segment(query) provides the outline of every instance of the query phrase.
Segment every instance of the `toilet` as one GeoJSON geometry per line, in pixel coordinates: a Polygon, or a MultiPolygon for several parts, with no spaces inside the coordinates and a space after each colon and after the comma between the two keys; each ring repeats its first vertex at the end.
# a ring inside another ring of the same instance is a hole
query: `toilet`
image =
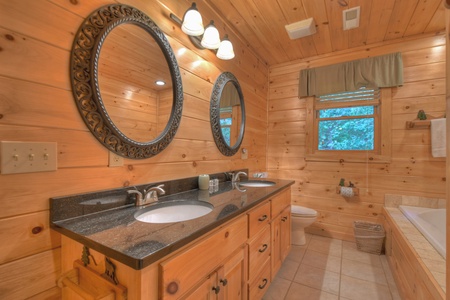
{"type": "Polygon", "coordinates": [[[304,228],[308,226],[315,222],[317,218],[317,212],[313,209],[308,208],[301,206],[293,205],[291,206],[292,226],[292,235],[291,237],[293,245],[302,245],[306,244],[306,240],[304,228]]]}

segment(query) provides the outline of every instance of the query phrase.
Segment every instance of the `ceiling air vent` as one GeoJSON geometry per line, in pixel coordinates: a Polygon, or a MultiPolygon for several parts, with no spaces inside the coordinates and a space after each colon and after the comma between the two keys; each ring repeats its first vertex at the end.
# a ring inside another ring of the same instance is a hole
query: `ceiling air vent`
{"type": "Polygon", "coordinates": [[[304,20],[294,23],[286,25],[285,26],[287,32],[291,40],[292,39],[296,39],[311,35],[315,33],[316,33],[316,29],[314,20],[313,18],[309,18],[309,19],[304,20]]]}
{"type": "Polygon", "coordinates": [[[360,15],[360,6],[352,8],[343,11],[343,30],[347,30],[359,27],[360,15]]]}

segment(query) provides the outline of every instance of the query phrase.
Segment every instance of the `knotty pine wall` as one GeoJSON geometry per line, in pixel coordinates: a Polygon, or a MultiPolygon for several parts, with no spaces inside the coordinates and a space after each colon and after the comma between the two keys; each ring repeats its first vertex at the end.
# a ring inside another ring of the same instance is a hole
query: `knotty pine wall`
{"type": "Polygon", "coordinates": [[[268,169],[270,177],[295,179],[296,183],[292,189],[292,203],[313,208],[319,212],[318,220],[309,230],[310,232],[349,240],[353,240],[353,230],[352,225],[354,220],[379,221],[385,194],[398,194],[442,198],[446,198],[446,180],[445,159],[431,157],[430,129],[406,130],[405,123],[416,118],[418,110],[424,109],[427,114],[441,118],[445,113],[445,35],[439,35],[380,44],[369,47],[362,47],[352,52],[348,51],[270,67],[269,81],[268,126],[268,169]],[[392,89],[392,162],[388,164],[333,162],[305,162],[305,99],[298,99],[298,85],[299,71],[304,68],[328,65],[373,56],[381,55],[398,51],[402,52],[404,67],[404,83],[402,87],[392,89]],[[341,177],[352,182],[360,189],[360,196],[347,201],[335,191],[341,177]]]}
{"type": "Polygon", "coordinates": [[[92,11],[104,5],[114,3],[113,0],[0,0],[0,140],[21,141],[48,141],[57,142],[58,152],[58,170],[54,172],[0,175],[0,299],[59,299],[59,289],[54,286],[60,272],[60,236],[49,229],[49,198],[53,197],[147,183],[156,181],[180,178],[247,167],[252,172],[266,170],[267,89],[268,69],[264,61],[251,52],[246,46],[202,0],[196,2],[205,20],[213,19],[222,35],[227,32],[235,47],[236,59],[229,61],[220,61],[208,50],[201,51],[194,48],[186,36],[169,18],[169,13],[173,12],[181,18],[191,1],[169,0],[153,1],[131,0],[120,1],[143,11],[154,20],[167,35],[179,63],[184,89],[184,105],[181,125],[174,140],[164,152],[152,158],[137,161],[125,159],[123,167],[108,168],[108,152],[90,133],[80,117],[71,93],[69,77],[69,58],[74,35],[82,22],[92,11]],[[239,154],[232,157],[225,157],[216,149],[209,123],[209,101],[214,81],[222,71],[231,71],[239,79],[245,98],[247,118],[245,137],[241,146],[249,150],[248,160],[241,160],[239,154]]]}

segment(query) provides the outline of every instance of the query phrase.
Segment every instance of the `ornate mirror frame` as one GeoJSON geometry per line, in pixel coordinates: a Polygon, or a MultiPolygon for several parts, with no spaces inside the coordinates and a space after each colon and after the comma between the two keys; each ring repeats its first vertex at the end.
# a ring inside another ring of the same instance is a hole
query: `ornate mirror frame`
{"type": "Polygon", "coordinates": [[[223,155],[228,156],[233,156],[239,149],[242,142],[245,130],[245,110],[244,99],[242,91],[239,83],[236,77],[232,73],[228,72],[224,72],[219,75],[214,85],[210,101],[210,122],[214,140],[218,148],[223,155]],[[230,81],[235,87],[239,95],[241,108],[242,118],[239,133],[238,139],[234,145],[228,145],[226,142],[222,133],[220,122],[220,102],[223,90],[225,86],[230,81]]]}
{"type": "Polygon", "coordinates": [[[143,159],[151,157],[159,153],[166,148],[173,139],[179,126],[182,114],[183,98],[182,80],[176,58],[170,45],[164,34],[160,29],[146,14],[131,6],[118,4],[104,6],[95,11],[88,16],[80,27],[75,37],[70,58],[70,75],[73,94],[79,111],[85,123],[96,138],[109,150],[121,156],[132,159],[143,159]],[[111,30],[124,23],[137,25],[146,31],[159,45],[168,63],[173,83],[173,104],[170,118],[163,132],[154,140],[147,142],[138,142],[131,139],[122,133],[112,121],[104,105],[99,87],[98,76],[98,63],[101,49],[105,39],[111,30]]]}

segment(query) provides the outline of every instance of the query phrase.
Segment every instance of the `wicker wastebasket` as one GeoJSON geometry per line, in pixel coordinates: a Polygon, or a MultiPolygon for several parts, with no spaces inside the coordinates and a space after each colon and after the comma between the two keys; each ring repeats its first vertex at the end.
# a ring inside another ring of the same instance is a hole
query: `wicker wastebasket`
{"type": "Polygon", "coordinates": [[[385,235],[385,231],[382,225],[374,223],[362,221],[354,221],[354,233],[356,241],[357,249],[360,251],[376,254],[381,254],[383,246],[385,235]]]}

